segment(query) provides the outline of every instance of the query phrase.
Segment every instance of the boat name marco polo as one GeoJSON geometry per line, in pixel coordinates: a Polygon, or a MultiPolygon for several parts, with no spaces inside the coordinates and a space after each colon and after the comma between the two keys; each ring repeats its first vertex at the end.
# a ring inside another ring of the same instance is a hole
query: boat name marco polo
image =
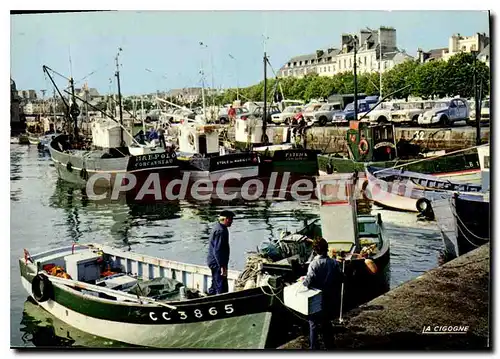
{"type": "Polygon", "coordinates": [[[173,164],[176,157],[175,152],[174,154],[162,153],[157,154],[139,155],[134,157],[135,161],[134,166],[135,168],[155,166],[173,164]]]}
{"type": "MultiPolygon", "coordinates": [[[[234,313],[234,308],[232,304],[226,304],[223,309],[215,307],[211,307],[205,312],[198,308],[190,311],[177,311],[179,316],[180,320],[196,319],[201,320],[204,318],[211,318],[226,314],[230,314],[234,313]]],[[[169,315],[172,313],[168,312],[157,313],[155,312],[149,312],[149,318],[155,322],[159,320],[166,321],[173,320],[169,315]]]]}

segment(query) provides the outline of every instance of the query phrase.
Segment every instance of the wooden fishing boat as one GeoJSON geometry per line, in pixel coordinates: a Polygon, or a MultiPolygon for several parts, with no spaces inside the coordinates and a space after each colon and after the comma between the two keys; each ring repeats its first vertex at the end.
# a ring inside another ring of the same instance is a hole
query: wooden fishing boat
{"type": "Polygon", "coordinates": [[[59,135],[48,144],[49,151],[59,177],[63,180],[85,186],[90,178],[94,188],[113,188],[116,180],[121,182],[126,174],[134,174],[139,188],[141,182],[145,181],[151,173],[157,173],[160,179],[164,181],[180,178],[180,172],[175,152],[163,152],[154,154],[134,156],[130,155],[125,147],[121,148],[93,149],[95,150],[72,149],[67,135],[59,135]]]}
{"type": "Polygon", "coordinates": [[[363,172],[366,166],[381,167],[379,168],[403,167],[407,170],[461,181],[474,182],[480,180],[480,166],[477,149],[473,148],[447,153],[431,153],[423,154],[419,145],[413,144],[406,140],[401,140],[396,143],[394,125],[390,124],[381,124],[377,125],[361,122],[351,121],[351,125],[347,132],[346,138],[348,157],[344,157],[337,155],[318,155],[319,170],[326,173],[335,172],[342,173],[363,172]]]}
{"type": "Polygon", "coordinates": [[[314,177],[319,174],[317,156],[321,152],[318,150],[297,148],[290,144],[284,144],[282,145],[273,145],[257,147],[252,148],[259,154],[260,161],[259,170],[259,177],[270,177],[273,172],[283,176],[284,173],[289,173],[294,176],[307,176],[314,177]]]}
{"type": "MultiPolygon", "coordinates": [[[[237,286],[242,287],[250,287],[255,283],[259,282],[255,268],[273,269],[277,274],[280,270],[290,275],[286,278],[290,281],[296,280],[298,275],[305,275],[311,258],[313,238],[324,237],[329,244],[329,255],[339,261],[345,275],[345,289],[343,311],[349,310],[386,292],[389,288],[390,241],[386,236],[383,223],[380,215],[357,215],[356,204],[354,196],[355,177],[349,174],[336,174],[328,176],[322,176],[317,179],[319,189],[320,213],[320,218],[294,233],[284,232],[279,239],[263,242],[259,247],[259,251],[248,257],[246,268],[238,279],[237,286]]],[[[337,299],[335,304],[339,310],[340,298],[337,299]]]]}
{"type": "Polygon", "coordinates": [[[489,195],[481,193],[474,194],[468,193],[455,193],[453,196],[432,201],[433,212],[440,230],[444,246],[445,259],[450,260],[466,253],[490,241],[490,210],[489,195]]]}
{"type": "Polygon", "coordinates": [[[259,173],[259,160],[257,154],[251,151],[245,152],[230,152],[223,148],[219,148],[219,137],[218,126],[212,125],[205,125],[189,124],[186,122],[180,126],[178,158],[180,167],[182,173],[189,173],[189,177],[190,181],[196,181],[201,179],[216,182],[222,179],[227,183],[243,180],[249,178],[256,178],[259,173]]]}
{"type": "Polygon", "coordinates": [[[98,336],[134,345],[158,348],[221,348],[240,349],[265,348],[274,304],[273,288],[266,284],[249,289],[234,292],[234,283],[240,273],[236,271],[228,270],[229,293],[211,296],[205,295],[211,281],[211,270],[206,267],[158,258],[97,244],[80,245],[76,244],[32,255],[27,250],[19,260],[22,285],[41,307],[59,319],[80,330],[98,336]]]}
{"type": "Polygon", "coordinates": [[[363,187],[368,198],[372,200],[379,205],[393,209],[405,211],[425,213],[431,211],[431,202],[433,198],[440,198],[444,196],[451,196],[453,192],[477,192],[481,191],[481,185],[457,182],[453,182],[433,176],[400,169],[384,169],[371,166],[367,166],[365,174],[367,178],[363,187]]]}

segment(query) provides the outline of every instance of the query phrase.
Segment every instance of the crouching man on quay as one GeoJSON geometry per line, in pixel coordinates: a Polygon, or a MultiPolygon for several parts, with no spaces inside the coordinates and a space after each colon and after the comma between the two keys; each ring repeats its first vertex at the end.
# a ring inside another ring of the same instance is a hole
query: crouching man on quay
{"type": "Polygon", "coordinates": [[[319,349],[318,340],[318,326],[321,327],[321,334],[326,348],[331,350],[334,346],[333,339],[333,329],[332,322],[335,312],[338,307],[338,290],[343,276],[338,262],[327,255],[328,249],[328,244],[324,238],[318,238],[313,241],[313,250],[316,255],[308,267],[307,275],[303,282],[304,286],[310,289],[317,289],[322,291],[322,310],[314,314],[309,317],[310,333],[310,349],[319,349]]]}
{"type": "Polygon", "coordinates": [[[235,214],[230,211],[222,211],[220,214],[218,223],[213,227],[209,237],[209,244],[207,262],[208,267],[211,269],[212,275],[212,284],[208,292],[209,295],[228,293],[228,285],[227,272],[230,252],[229,241],[229,232],[227,228],[231,226],[235,214]]]}

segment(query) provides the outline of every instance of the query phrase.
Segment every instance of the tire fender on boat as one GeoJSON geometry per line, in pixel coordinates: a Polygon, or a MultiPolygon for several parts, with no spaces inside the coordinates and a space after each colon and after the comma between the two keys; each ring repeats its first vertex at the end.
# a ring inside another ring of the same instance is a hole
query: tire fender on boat
{"type": "Polygon", "coordinates": [[[72,165],[69,161],[66,166],[67,170],[70,172],[72,172],[73,168],[72,169],[72,165]]]}
{"type": "Polygon", "coordinates": [[[420,198],[416,203],[416,209],[422,214],[427,214],[431,212],[432,208],[431,203],[428,199],[424,198],[420,198]]]}
{"type": "Polygon", "coordinates": [[[34,299],[38,302],[44,302],[48,300],[53,298],[53,286],[49,279],[44,274],[38,274],[33,278],[32,283],[32,292],[34,299]]]}

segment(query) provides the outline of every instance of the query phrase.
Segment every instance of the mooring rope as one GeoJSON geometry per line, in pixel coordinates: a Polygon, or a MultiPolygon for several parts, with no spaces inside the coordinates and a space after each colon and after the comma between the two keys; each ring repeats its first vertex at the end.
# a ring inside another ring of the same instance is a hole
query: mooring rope
{"type": "MultiPolygon", "coordinates": [[[[476,238],[485,242],[489,241],[489,238],[484,238],[479,236],[475,234],[469,229],[467,227],[460,218],[456,210],[456,206],[452,204],[451,206],[453,215],[454,215],[465,230],[471,235],[476,238]]],[[[469,243],[475,247],[478,247],[482,245],[480,243],[479,245],[474,243],[468,238],[466,233],[462,230],[460,226],[457,226],[460,231],[464,236],[464,237],[469,243]]]]}

